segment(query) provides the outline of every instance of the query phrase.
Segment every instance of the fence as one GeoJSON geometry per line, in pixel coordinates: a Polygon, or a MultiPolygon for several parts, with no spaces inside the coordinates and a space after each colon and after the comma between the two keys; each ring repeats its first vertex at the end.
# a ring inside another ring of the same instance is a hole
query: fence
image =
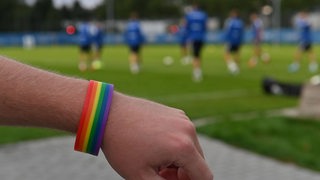
{"type": "MultiPolygon", "coordinates": [[[[77,35],[69,35],[63,32],[47,32],[45,33],[40,32],[36,33],[0,33],[0,46],[20,46],[28,44],[43,45],[74,45],[78,43],[78,39],[77,35]]],[[[274,43],[288,44],[297,43],[297,34],[294,30],[290,29],[283,29],[278,31],[273,30],[269,30],[265,31],[264,36],[264,42],[269,43],[276,42],[274,43]]],[[[158,34],[154,35],[146,35],[146,42],[150,44],[175,44],[179,42],[179,36],[172,34],[158,34]]],[[[222,44],[224,40],[223,31],[217,31],[215,32],[211,32],[207,34],[207,42],[211,44],[222,44]]],[[[104,34],[104,44],[120,44],[124,43],[124,37],[120,34],[104,34]]],[[[313,39],[314,37],[314,43],[320,44],[320,31],[318,32],[314,32],[313,39]]],[[[252,39],[250,31],[246,31],[245,36],[245,42],[249,43],[252,39]]]]}

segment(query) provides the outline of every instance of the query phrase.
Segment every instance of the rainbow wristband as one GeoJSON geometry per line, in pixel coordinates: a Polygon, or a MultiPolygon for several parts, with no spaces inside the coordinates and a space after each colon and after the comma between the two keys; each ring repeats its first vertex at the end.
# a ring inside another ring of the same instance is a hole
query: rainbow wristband
{"type": "Polygon", "coordinates": [[[91,80],[88,88],[87,93],[82,112],[80,120],[75,143],[74,150],[91,154],[97,156],[102,143],[107,121],[113,94],[113,85],[101,82],[91,80]]]}

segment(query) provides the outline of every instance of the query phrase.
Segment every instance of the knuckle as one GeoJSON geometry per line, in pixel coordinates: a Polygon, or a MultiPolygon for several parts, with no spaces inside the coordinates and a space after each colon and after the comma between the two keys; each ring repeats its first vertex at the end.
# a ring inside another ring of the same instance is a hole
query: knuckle
{"type": "Polygon", "coordinates": [[[214,176],[210,171],[208,172],[204,175],[207,180],[213,180],[214,178],[214,176]]]}
{"type": "Polygon", "coordinates": [[[178,112],[183,115],[186,115],[185,111],[184,111],[180,109],[179,108],[178,112]]]}
{"type": "Polygon", "coordinates": [[[177,108],[173,108],[176,112],[177,114],[186,115],[185,111],[182,110],[177,108]]]}
{"type": "Polygon", "coordinates": [[[178,124],[176,131],[177,129],[179,133],[176,133],[172,134],[173,136],[171,139],[173,143],[174,144],[172,144],[174,148],[183,151],[188,150],[188,148],[194,147],[194,143],[193,140],[196,136],[196,130],[194,124],[190,121],[183,121],[185,122],[180,122],[179,126],[178,124]]]}
{"type": "Polygon", "coordinates": [[[183,125],[184,130],[190,135],[195,136],[196,134],[196,129],[194,124],[190,121],[186,121],[183,125]]]}
{"type": "Polygon", "coordinates": [[[186,138],[181,138],[175,143],[174,147],[176,152],[179,152],[183,154],[190,154],[194,153],[195,150],[193,142],[190,139],[186,138]]]}

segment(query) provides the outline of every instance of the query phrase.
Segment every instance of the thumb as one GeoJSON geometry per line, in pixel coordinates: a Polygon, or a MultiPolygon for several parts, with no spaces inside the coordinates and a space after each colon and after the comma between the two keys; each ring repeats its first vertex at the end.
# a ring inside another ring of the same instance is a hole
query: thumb
{"type": "Polygon", "coordinates": [[[163,178],[167,180],[188,180],[188,178],[181,173],[178,173],[183,169],[179,168],[165,168],[165,169],[159,172],[159,175],[163,178]],[[183,175],[180,175],[181,174],[183,175]]]}
{"type": "MultiPolygon", "coordinates": [[[[154,169],[150,169],[149,171],[145,172],[145,174],[141,176],[143,177],[138,179],[140,180],[140,179],[146,180],[171,180],[171,179],[165,179],[158,174],[154,169]]],[[[172,180],[175,180],[173,178],[172,180]]],[[[133,180],[135,179],[130,179],[133,180]]]]}

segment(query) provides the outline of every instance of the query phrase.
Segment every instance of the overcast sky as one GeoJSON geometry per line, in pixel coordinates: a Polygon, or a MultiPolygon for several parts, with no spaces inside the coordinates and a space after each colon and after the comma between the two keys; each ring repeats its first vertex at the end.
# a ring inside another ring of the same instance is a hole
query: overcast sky
{"type": "MultiPolygon", "coordinates": [[[[93,8],[100,4],[103,0],[79,0],[81,5],[86,8],[93,8]]],[[[76,0],[53,0],[54,6],[58,8],[62,7],[62,6],[66,5],[70,7],[74,2],[76,0]]],[[[28,4],[32,5],[37,0],[25,0],[28,4]]]]}

